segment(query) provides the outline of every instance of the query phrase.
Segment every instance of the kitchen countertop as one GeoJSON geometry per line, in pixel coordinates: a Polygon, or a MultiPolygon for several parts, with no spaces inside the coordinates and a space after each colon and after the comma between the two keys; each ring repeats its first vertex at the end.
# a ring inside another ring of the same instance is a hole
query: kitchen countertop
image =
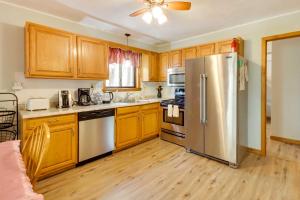
{"type": "Polygon", "coordinates": [[[149,99],[141,100],[136,102],[128,103],[119,102],[119,103],[102,104],[98,105],[82,106],[74,106],[71,108],[60,109],[56,108],[51,108],[47,110],[31,111],[24,110],[20,110],[20,118],[22,119],[26,119],[42,117],[53,116],[58,115],[62,115],[76,113],[88,111],[99,110],[114,108],[126,107],[131,106],[142,105],[161,102],[163,100],[168,99],[170,98],[162,98],[160,99],[156,98],[154,99],[149,99]]]}

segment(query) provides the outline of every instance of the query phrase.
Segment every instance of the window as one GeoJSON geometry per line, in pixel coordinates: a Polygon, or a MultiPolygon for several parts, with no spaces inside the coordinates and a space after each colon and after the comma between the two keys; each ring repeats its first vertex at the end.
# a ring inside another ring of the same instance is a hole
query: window
{"type": "Polygon", "coordinates": [[[113,88],[135,88],[136,84],[135,77],[135,68],[132,64],[130,60],[125,60],[122,64],[114,63],[109,64],[109,80],[106,81],[106,87],[113,88]]]}
{"type": "Polygon", "coordinates": [[[137,88],[137,72],[139,65],[141,57],[141,54],[130,51],[125,51],[118,48],[110,48],[109,67],[109,78],[106,82],[106,88],[110,89],[127,88],[137,88]]]}

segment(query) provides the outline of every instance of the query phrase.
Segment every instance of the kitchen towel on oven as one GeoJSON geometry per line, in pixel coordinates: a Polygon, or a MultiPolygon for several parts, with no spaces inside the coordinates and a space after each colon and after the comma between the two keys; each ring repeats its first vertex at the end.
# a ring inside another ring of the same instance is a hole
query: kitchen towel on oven
{"type": "Polygon", "coordinates": [[[174,105],[170,104],[168,106],[168,117],[173,117],[173,106],[174,105]]]}
{"type": "Polygon", "coordinates": [[[173,108],[173,117],[174,117],[178,118],[179,116],[179,106],[178,105],[174,105],[173,108]]]}

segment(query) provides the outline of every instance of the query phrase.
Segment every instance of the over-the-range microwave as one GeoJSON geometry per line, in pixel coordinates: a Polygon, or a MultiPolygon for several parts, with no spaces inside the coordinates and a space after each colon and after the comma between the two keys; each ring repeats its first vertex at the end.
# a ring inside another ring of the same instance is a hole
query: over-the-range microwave
{"type": "Polygon", "coordinates": [[[184,87],[185,85],[185,68],[183,67],[177,67],[173,68],[169,68],[167,71],[167,85],[169,86],[180,87],[184,87]]]}

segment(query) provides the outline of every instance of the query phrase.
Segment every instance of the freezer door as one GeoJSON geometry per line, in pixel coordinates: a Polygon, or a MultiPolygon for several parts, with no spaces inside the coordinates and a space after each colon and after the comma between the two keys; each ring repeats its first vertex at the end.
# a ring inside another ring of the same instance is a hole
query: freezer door
{"type": "Polygon", "coordinates": [[[201,93],[203,92],[202,88],[203,84],[202,85],[201,77],[204,73],[204,56],[203,58],[199,58],[186,61],[186,65],[185,69],[186,71],[185,94],[186,92],[185,101],[185,126],[187,141],[187,149],[196,152],[200,153],[204,153],[204,127],[201,121],[203,113],[203,106],[201,98],[201,93]]]}
{"type": "Polygon", "coordinates": [[[206,57],[205,61],[206,87],[206,112],[205,117],[206,121],[205,130],[205,154],[220,159],[233,163],[237,163],[237,138],[236,129],[237,85],[237,55],[233,53],[231,54],[223,54],[206,57]]]}

